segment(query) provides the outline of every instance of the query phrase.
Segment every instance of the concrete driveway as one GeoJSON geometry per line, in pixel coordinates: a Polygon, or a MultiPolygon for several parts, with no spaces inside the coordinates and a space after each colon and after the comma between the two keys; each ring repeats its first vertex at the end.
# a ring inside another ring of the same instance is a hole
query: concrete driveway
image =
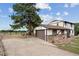
{"type": "Polygon", "coordinates": [[[75,56],[78,55],[67,51],[62,50],[56,47],[56,46],[42,40],[37,38],[32,38],[22,39],[18,38],[16,39],[3,39],[3,43],[6,50],[6,54],[9,56],[75,56]]]}

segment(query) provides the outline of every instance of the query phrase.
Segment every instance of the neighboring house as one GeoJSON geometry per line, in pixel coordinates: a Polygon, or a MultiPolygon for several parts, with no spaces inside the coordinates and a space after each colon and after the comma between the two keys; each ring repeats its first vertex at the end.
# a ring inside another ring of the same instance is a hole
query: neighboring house
{"type": "Polygon", "coordinates": [[[67,21],[59,20],[55,20],[46,25],[41,25],[35,28],[34,33],[36,36],[47,41],[49,36],[53,36],[51,37],[58,35],[64,35],[68,37],[74,36],[74,23],[69,22],[67,21]]]}

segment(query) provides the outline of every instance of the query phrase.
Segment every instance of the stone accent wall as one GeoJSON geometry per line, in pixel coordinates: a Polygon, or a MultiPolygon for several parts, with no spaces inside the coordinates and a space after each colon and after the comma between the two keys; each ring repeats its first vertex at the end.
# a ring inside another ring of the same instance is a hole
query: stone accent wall
{"type": "Polygon", "coordinates": [[[67,41],[67,36],[65,35],[58,35],[54,37],[54,40],[55,44],[60,44],[67,43],[68,39],[67,41]]]}
{"type": "Polygon", "coordinates": [[[51,43],[54,43],[54,36],[50,35],[47,35],[47,41],[51,43]]]}
{"type": "Polygon", "coordinates": [[[71,42],[72,39],[66,37],[68,36],[64,35],[58,35],[54,36],[50,35],[52,36],[47,36],[47,41],[55,44],[62,44],[71,42]]]}

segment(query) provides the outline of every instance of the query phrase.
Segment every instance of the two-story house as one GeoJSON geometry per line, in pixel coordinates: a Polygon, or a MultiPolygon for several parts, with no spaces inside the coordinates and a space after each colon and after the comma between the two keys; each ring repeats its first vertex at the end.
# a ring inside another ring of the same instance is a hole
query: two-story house
{"type": "Polygon", "coordinates": [[[66,31],[69,36],[74,36],[74,23],[69,22],[67,21],[59,20],[55,20],[51,22],[47,25],[59,26],[66,28],[68,29],[66,31]]]}
{"type": "Polygon", "coordinates": [[[67,21],[59,20],[55,20],[46,25],[41,25],[35,28],[34,33],[37,37],[42,38],[40,39],[48,40],[49,35],[50,36],[63,35],[67,36],[68,37],[74,36],[74,23],[69,22],[67,21]]]}

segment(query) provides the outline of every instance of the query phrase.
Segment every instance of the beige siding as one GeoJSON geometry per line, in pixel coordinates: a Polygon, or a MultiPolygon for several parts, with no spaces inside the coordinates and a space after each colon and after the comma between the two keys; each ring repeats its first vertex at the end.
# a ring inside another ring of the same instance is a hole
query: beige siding
{"type": "Polygon", "coordinates": [[[37,27],[36,26],[35,30],[40,30],[47,29],[45,27],[41,26],[37,27]]]}
{"type": "MultiPolygon", "coordinates": [[[[66,27],[64,28],[70,29],[70,36],[72,36],[73,35],[74,37],[74,24],[68,23],[65,24],[64,22],[60,21],[53,21],[55,22],[51,22],[50,25],[59,26],[66,27]]],[[[60,30],[56,31],[59,32],[59,31],[60,30]]],[[[65,32],[66,32],[66,31],[65,30],[65,32]]]]}
{"type": "MultiPolygon", "coordinates": [[[[65,28],[70,29],[70,36],[72,36],[73,35],[74,37],[74,24],[66,23],[65,25],[65,22],[61,21],[55,21],[50,23],[49,24],[49,25],[60,26],[64,27],[65,28]]],[[[46,28],[42,26],[37,27],[35,28],[34,32],[35,34],[35,30],[45,30],[45,36],[46,34],[49,35],[53,35],[54,34],[52,30],[47,30],[47,31],[46,33],[46,28]]],[[[60,32],[59,34],[61,34],[61,31],[59,30],[57,30],[57,33],[60,32]]],[[[66,31],[65,29],[64,34],[67,34],[67,30],[66,31]]]]}
{"type": "Polygon", "coordinates": [[[57,26],[57,22],[52,22],[48,25],[52,25],[57,26]]]}
{"type": "Polygon", "coordinates": [[[47,35],[53,35],[52,30],[47,30],[47,35]]]}
{"type": "MultiPolygon", "coordinates": [[[[45,27],[41,26],[37,27],[34,29],[34,34],[36,34],[36,30],[45,30],[47,29],[45,27]]],[[[45,32],[46,35],[46,30],[45,32]]]]}
{"type": "Polygon", "coordinates": [[[63,28],[64,24],[64,23],[60,21],[54,21],[56,22],[51,22],[50,25],[58,26],[62,26],[63,28]]]}
{"type": "Polygon", "coordinates": [[[65,26],[63,27],[70,29],[71,29],[71,24],[67,23],[63,25],[65,26]]]}
{"type": "Polygon", "coordinates": [[[58,26],[62,26],[63,27],[64,26],[64,22],[60,22],[59,21],[58,26]]]}
{"type": "Polygon", "coordinates": [[[64,34],[67,35],[67,30],[64,30],[64,34]]]}
{"type": "Polygon", "coordinates": [[[74,36],[74,24],[67,23],[63,25],[65,26],[63,27],[70,29],[70,36],[74,36]]]}

